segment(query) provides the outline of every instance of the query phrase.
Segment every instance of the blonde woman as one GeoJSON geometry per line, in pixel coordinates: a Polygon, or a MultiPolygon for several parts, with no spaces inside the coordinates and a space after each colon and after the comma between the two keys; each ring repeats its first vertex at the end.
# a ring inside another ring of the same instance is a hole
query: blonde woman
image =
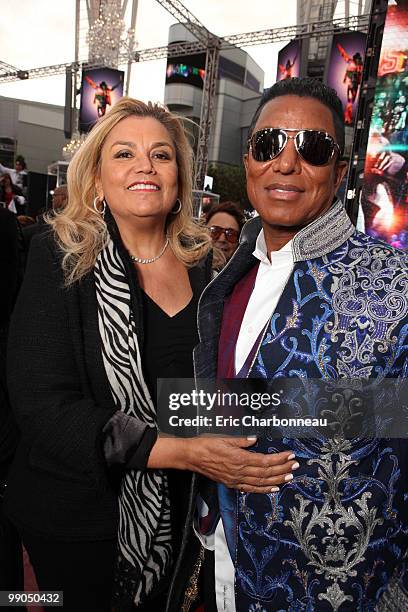
{"type": "MultiPolygon", "coordinates": [[[[50,220],[50,234],[33,239],[25,280],[16,307],[10,333],[9,380],[11,400],[23,435],[10,476],[6,504],[9,517],[18,527],[33,564],[41,591],[64,590],[64,610],[108,611],[113,597],[116,610],[179,610],[182,593],[171,580],[177,556],[198,555],[189,539],[194,497],[188,494],[192,472],[199,472],[230,487],[258,491],[279,483],[288,469],[287,454],[252,460],[248,440],[173,440],[156,438],[155,389],[157,377],[193,377],[192,350],[197,341],[196,314],[198,298],[211,273],[210,240],[204,229],[192,220],[191,151],[181,121],[161,106],[125,98],[100,119],[68,167],[68,205],[50,220]]],[[[191,569],[189,560],[182,565],[191,569]]]]}

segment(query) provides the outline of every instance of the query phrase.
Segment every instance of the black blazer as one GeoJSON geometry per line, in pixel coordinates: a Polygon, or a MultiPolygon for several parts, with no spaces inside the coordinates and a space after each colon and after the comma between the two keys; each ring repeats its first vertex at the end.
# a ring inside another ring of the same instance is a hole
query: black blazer
{"type": "MultiPolygon", "coordinates": [[[[22,436],[10,473],[6,501],[6,510],[10,518],[24,530],[58,539],[92,540],[116,537],[118,510],[116,487],[102,452],[102,428],[116,411],[103,364],[101,340],[99,335],[94,277],[92,272],[69,288],[64,287],[59,250],[50,231],[33,238],[24,280],[11,321],[8,351],[8,381],[11,402],[22,436]]],[[[195,289],[203,289],[211,274],[211,262],[208,258],[196,266],[195,289]]],[[[132,297],[140,292],[132,264],[122,248],[121,256],[129,270],[132,297]]],[[[139,340],[143,343],[143,325],[141,304],[138,299],[133,309],[139,340]]]]}
{"type": "Polygon", "coordinates": [[[37,218],[36,223],[22,228],[23,244],[26,257],[27,257],[31,242],[33,237],[43,232],[49,231],[49,227],[44,220],[43,215],[37,218]]]}
{"type": "Polygon", "coordinates": [[[9,330],[7,365],[10,400],[21,432],[21,439],[10,473],[4,508],[13,522],[24,530],[54,538],[72,540],[95,540],[115,537],[118,517],[117,497],[109,479],[101,445],[101,430],[116,410],[110,392],[103,364],[98,326],[95,287],[92,273],[68,289],[64,288],[60,257],[52,236],[50,232],[33,239],[24,280],[16,304],[9,330]]]}
{"type": "MultiPolygon", "coordinates": [[[[23,530],[59,539],[83,541],[113,538],[117,536],[118,517],[117,484],[108,470],[102,450],[102,428],[116,411],[103,364],[101,340],[99,335],[94,277],[92,272],[69,288],[64,288],[61,258],[52,235],[50,231],[33,238],[24,280],[11,322],[8,353],[8,379],[11,401],[22,434],[20,443],[10,472],[5,504],[6,511],[13,522],[23,530]]],[[[191,531],[197,487],[197,474],[191,474],[183,536],[168,592],[167,611],[178,612],[183,598],[185,582],[190,575],[198,553],[199,543],[191,531]]],[[[117,243],[129,275],[132,297],[137,296],[133,309],[139,342],[143,344],[143,323],[139,288],[133,266],[122,245],[117,243]]],[[[202,291],[211,278],[211,256],[194,267],[193,291],[202,291]]]]}

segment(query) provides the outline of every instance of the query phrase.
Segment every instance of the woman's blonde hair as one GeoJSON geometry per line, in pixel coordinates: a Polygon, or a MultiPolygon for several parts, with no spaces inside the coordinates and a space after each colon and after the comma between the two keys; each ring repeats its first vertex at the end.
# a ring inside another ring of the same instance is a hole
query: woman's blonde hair
{"type": "Polygon", "coordinates": [[[178,168],[178,196],[182,207],[178,214],[169,213],[166,225],[166,229],[170,244],[177,258],[187,266],[191,266],[207,254],[211,247],[211,241],[205,229],[193,219],[192,192],[192,176],[193,158],[192,151],[181,120],[158,103],[145,103],[125,96],[103,117],[98,120],[81,147],[74,156],[69,165],[67,178],[68,194],[68,202],[64,209],[48,219],[48,223],[53,227],[58,243],[63,252],[62,265],[67,286],[80,279],[93,268],[99,253],[106,245],[109,239],[108,229],[102,216],[95,211],[93,204],[96,196],[95,181],[100,171],[101,153],[105,140],[113,128],[122,120],[130,116],[149,117],[156,119],[167,129],[174,143],[178,168]]]}

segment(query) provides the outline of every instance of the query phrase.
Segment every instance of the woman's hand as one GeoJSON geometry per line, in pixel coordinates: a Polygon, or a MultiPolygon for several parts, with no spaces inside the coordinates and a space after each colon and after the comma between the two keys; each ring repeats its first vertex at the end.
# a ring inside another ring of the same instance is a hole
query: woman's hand
{"type": "Polygon", "coordinates": [[[198,472],[213,480],[224,484],[229,487],[245,492],[270,493],[278,490],[280,484],[290,481],[293,477],[292,471],[300,466],[295,460],[295,455],[290,451],[267,454],[250,452],[246,449],[256,442],[256,438],[206,438],[187,439],[188,446],[187,462],[189,470],[198,472]]]}
{"type": "Polygon", "coordinates": [[[148,463],[148,468],[176,468],[197,472],[215,481],[244,492],[270,493],[278,490],[280,484],[290,481],[293,477],[292,471],[298,468],[299,464],[295,460],[295,455],[290,451],[267,454],[251,452],[246,449],[256,443],[256,438],[224,438],[207,437],[203,438],[178,439],[170,438],[159,438],[151,451],[148,463]]]}

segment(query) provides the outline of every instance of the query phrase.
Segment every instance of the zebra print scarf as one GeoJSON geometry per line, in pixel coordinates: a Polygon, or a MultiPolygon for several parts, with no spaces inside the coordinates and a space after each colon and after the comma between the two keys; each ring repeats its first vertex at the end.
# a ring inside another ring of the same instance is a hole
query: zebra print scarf
{"type": "MultiPolygon", "coordinates": [[[[136,604],[143,601],[167,570],[172,557],[170,510],[167,477],[161,470],[128,470],[122,481],[119,497],[118,565],[119,573],[117,580],[123,591],[132,596],[136,604]]],[[[156,422],[156,412],[143,376],[140,354],[131,304],[130,290],[123,262],[114,243],[111,239],[98,256],[94,271],[97,297],[99,330],[102,341],[103,360],[115,406],[120,410],[153,426],[156,422]]]]}

